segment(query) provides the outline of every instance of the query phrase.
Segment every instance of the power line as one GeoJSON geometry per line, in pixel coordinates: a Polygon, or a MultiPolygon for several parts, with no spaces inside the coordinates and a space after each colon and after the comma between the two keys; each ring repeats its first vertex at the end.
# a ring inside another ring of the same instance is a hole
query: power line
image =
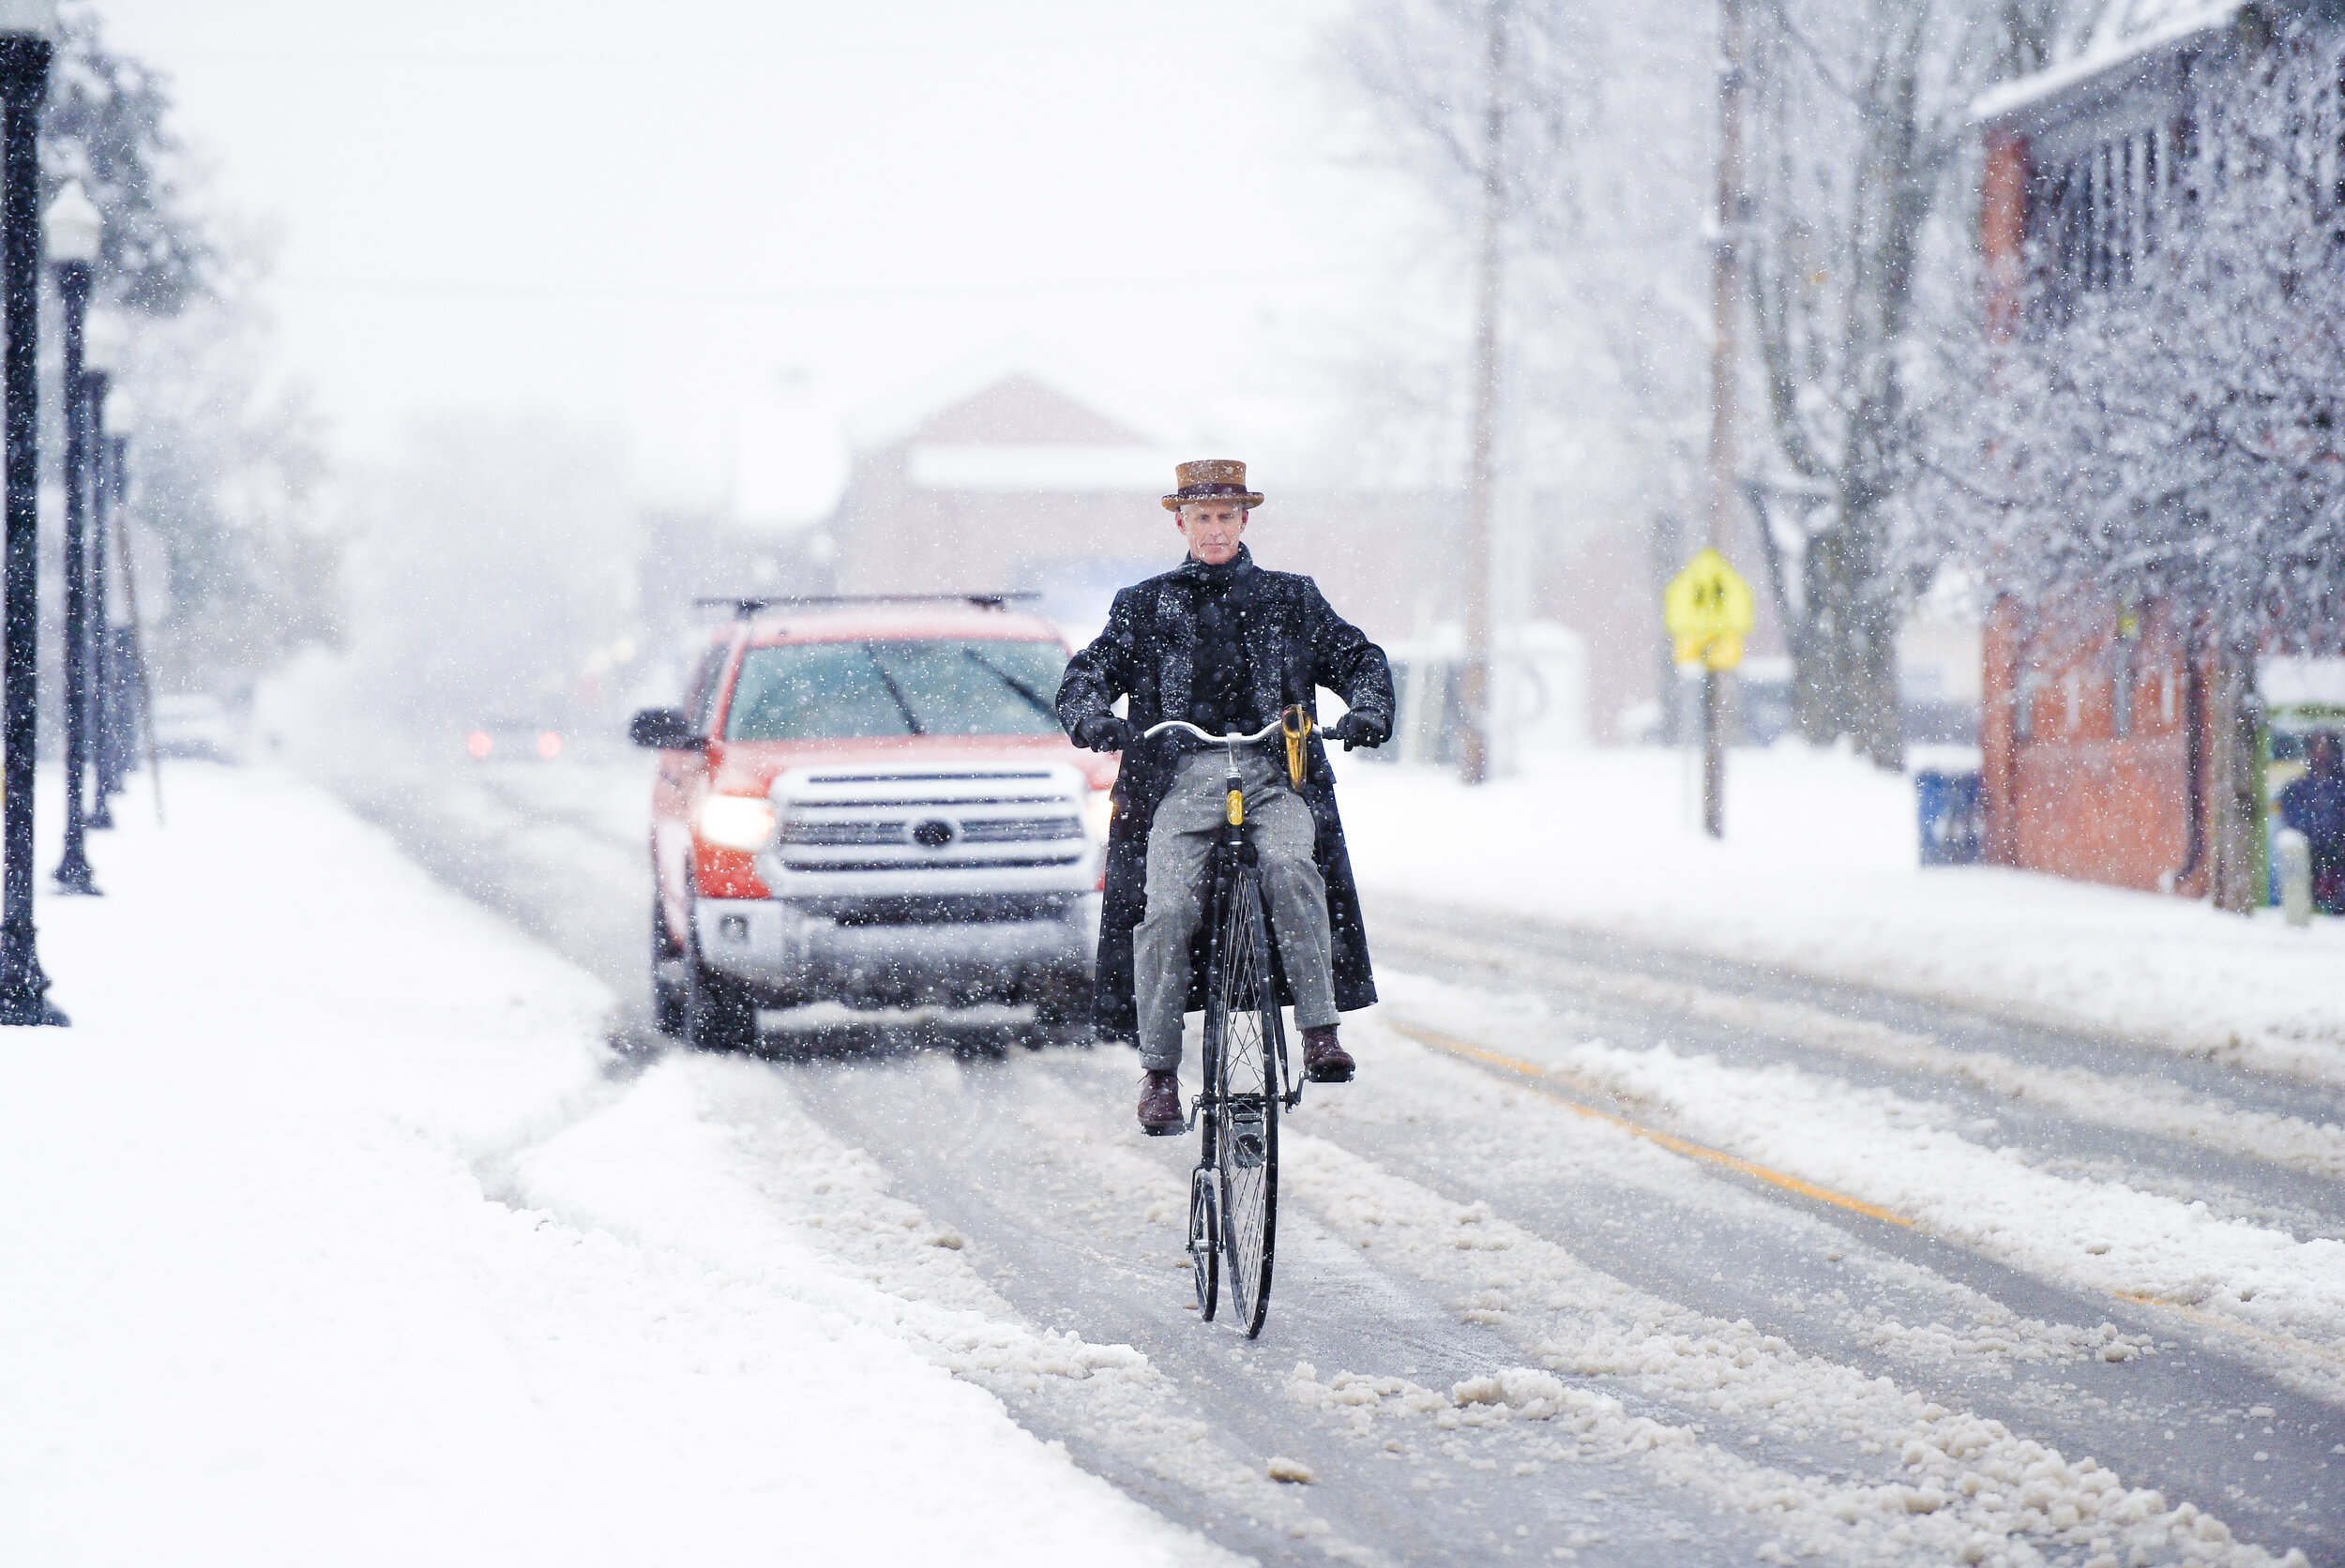
{"type": "Polygon", "coordinates": [[[1156,30],[993,38],[979,38],[921,41],[885,40],[808,49],[784,46],[684,50],[516,48],[506,50],[375,50],[353,49],[221,51],[205,50],[170,51],[156,59],[167,68],[182,64],[279,66],[290,64],[343,64],[396,67],[543,65],[568,62],[636,67],[648,64],[691,66],[701,68],[734,62],[764,64],[912,55],[1002,53],[1031,50],[1193,40],[1203,45],[1214,41],[1192,31],[1156,30]]]}
{"type": "Polygon", "coordinates": [[[745,287],[720,288],[587,283],[567,284],[487,279],[480,280],[281,275],[260,285],[319,293],[402,294],[428,296],[592,301],[651,301],[744,304],[815,302],[833,300],[1169,292],[1385,274],[1391,269],[1355,265],[1335,265],[1215,276],[1111,279],[1037,279],[1011,281],[779,289],[745,287]]]}

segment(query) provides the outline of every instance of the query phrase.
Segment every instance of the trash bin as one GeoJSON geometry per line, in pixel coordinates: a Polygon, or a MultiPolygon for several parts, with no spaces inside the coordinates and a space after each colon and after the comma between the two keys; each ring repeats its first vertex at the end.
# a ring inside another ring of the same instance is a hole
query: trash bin
{"type": "Polygon", "coordinates": [[[1924,770],[1915,775],[1920,838],[1919,861],[1922,866],[1969,865],[1978,863],[1981,854],[1980,775],[1975,771],[1924,770]]]}

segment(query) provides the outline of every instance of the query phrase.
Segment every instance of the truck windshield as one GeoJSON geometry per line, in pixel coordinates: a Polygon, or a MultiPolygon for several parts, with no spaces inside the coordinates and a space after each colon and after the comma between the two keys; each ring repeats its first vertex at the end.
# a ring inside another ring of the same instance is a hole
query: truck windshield
{"type": "Polygon", "coordinates": [[[736,741],[786,741],[914,735],[1041,735],[1061,731],[1052,706],[1067,656],[1059,643],[1040,641],[928,640],[819,642],[752,648],[746,653],[726,720],[725,739],[736,741]]]}

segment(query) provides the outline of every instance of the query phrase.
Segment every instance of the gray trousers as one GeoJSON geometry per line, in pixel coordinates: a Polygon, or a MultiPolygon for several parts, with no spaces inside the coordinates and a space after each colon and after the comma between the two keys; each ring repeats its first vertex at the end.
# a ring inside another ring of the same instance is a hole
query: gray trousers
{"type": "MultiPolygon", "coordinates": [[[[1135,930],[1135,988],[1142,1063],[1149,1070],[1176,1070],[1181,1061],[1184,1010],[1190,983],[1189,945],[1211,891],[1206,881],[1210,852],[1224,824],[1227,753],[1218,750],[1185,755],[1151,824],[1146,856],[1145,915],[1135,930]]],[[[1313,856],[1315,830],[1309,807],[1288,783],[1284,756],[1248,747],[1239,753],[1247,821],[1261,867],[1269,920],[1294,999],[1297,1029],[1333,1026],[1339,1021],[1333,988],[1331,941],[1324,882],[1313,856]]]]}

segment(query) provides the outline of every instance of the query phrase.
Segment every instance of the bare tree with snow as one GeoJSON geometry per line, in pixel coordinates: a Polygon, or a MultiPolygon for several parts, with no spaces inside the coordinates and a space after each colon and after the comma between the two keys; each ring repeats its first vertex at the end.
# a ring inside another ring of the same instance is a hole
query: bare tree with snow
{"type": "Polygon", "coordinates": [[[1957,325],[1966,303],[1929,284],[1967,244],[1941,212],[1965,170],[1968,105],[1983,84],[2043,64],[2064,26],[2061,0],[1763,0],[1754,17],[1748,275],[1766,415],[1767,457],[1748,483],[1763,510],[1767,575],[1793,659],[1796,723],[1812,743],[1846,737],[1884,768],[1903,765],[1895,636],[1917,581],[1913,555],[1897,548],[1919,431],[1910,364],[1919,345],[1957,325]]]}

